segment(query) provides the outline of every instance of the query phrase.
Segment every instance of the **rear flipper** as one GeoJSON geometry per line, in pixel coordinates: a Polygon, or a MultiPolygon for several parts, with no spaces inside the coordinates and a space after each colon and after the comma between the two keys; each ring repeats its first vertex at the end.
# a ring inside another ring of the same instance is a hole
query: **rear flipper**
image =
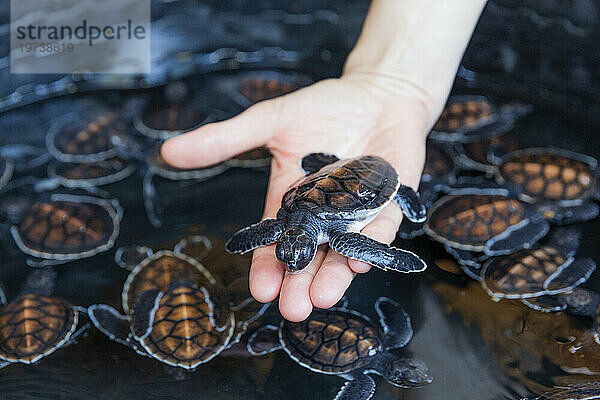
{"type": "Polygon", "coordinates": [[[596,218],[599,213],[599,208],[597,204],[591,201],[586,201],[581,204],[574,206],[565,206],[561,207],[555,212],[553,217],[549,218],[550,221],[557,224],[570,224],[590,220],[596,218]]]}
{"type": "Polygon", "coordinates": [[[354,380],[348,380],[342,387],[334,399],[335,400],[368,400],[372,398],[375,392],[376,387],[376,383],[371,377],[360,372],[356,372],[348,377],[354,380]]]}
{"type": "Polygon", "coordinates": [[[508,254],[516,250],[525,248],[529,248],[540,239],[548,233],[550,227],[547,221],[543,219],[534,220],[528,219],[524,219],[523,221],[511,226],[504,232],[488,240],[486,243],[485,253],[490,256],[508,254]]]}
{"type": "Polygon", "coordinates": [[[423,204],[421,204],[418,193],[417,193],[411,188],[402,184],[401,183],[394,198],[394,200],[400,207],[405,215],[411,222],[418,223],[424,222],[426,218],[426,210],[423,204]]]}
{"type": "Polygon", "coordinates": [[[386,346],[388,349],[399,348],[406,346],[412,337],[413,333],[410,317],[402,307],[397,302],[385,297],[379,297],[375,303],[375,309],[379,317],[380,323],[384,331],[386,338],[386,346]]]}
{"type": "Polygon", "coordinates": [[[350,232],[331,237],[329,243],[329,247],[335,251],[349,258],[367,263],[386,271],[389,270],[406,273],[411,272],[420,272],[425,270],[427,266],[425,262],[412,252],[406,250],[398,249],[376,241],[362,234],[354,232],[350,232]]]}
{"type": "Polygon", "coordinates": [[[572,261],[571,263],[566,264],[560,269],[544,283],[544,289],[552,293],[560,293],[569,291],[587,281],[590,276],[596,268],[595,262],[592,259],[586,258],[572,261]]]}
{"type": "Polygon", "coordinates": [[[278,335],[278,328],[272,325],[267,325],[262,327],[252,334],[248,340],[247,348],[251,355],[263,355],[282,349],[282,347],[278,335]]]}
{"type": "Polygon", "coordinates": [[[307,175],[314,173],[318,171],[323,167],[338,161],[340,159],[334,155],[330,154],[320,153],[312,153],[302,158],[301,162],[301,166],[307,175]]]}
{"type": "Polygon", "coordinates": [[[240,230],[233,235],[226,243],[226,250],[231,253],[239,253],[243,254],[257,248],[269,245],[276,242],[281,235],[284,229],[284,223],[276,219],[266,219],[262,221],[240,230]]]}

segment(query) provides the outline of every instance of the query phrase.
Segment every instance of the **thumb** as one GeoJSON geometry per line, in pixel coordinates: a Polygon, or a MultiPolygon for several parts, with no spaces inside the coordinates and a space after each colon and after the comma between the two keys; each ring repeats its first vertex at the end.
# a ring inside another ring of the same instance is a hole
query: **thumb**
{"type": "Polygon", "coordinates": [[[269,139],[275,134],[278,120],[280,99],[274,99],[258,103],[233,118],[219,122],[208,124],[189,132],[170,139],[161,146],[161,154],[167,163],[175,167],[184,169],[199,168],[219,163],[232,157],[249,150],[266,145],[269,139]]]}

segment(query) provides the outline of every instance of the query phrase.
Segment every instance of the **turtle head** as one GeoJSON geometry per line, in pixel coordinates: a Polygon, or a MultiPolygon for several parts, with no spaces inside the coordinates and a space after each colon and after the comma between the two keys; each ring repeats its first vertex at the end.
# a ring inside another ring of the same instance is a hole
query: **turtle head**
{"type": "Polygon", "coordinates": [[[291,227],[286,229],[278,239],[275,252],[278,259],[286,264],[289,271],[293,273],[302,271],[311,261],[314,257],[318,243],[317,238],[305,229],[298,227],[291,227]]]}
{"type": "Polygon", "coordinates": [[[432,382],[432,378],[426,364],[418,360],[405,358],[397,358],[390,361],[382,372],[385,379],[391,384],[398,387],[407,388],[420,387],[432,382]]]}

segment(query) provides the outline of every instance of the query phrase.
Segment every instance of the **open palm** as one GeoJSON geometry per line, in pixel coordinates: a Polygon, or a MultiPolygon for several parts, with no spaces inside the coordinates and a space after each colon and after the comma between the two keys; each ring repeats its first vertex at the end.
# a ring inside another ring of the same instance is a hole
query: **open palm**
{"type": "MultiPolygon", "coordinates": [[[[318,152],[331,153],[341,158],[363,155],[378,155],[394,166],[402,183],[417,189],[425,156],[425,137],[431,122],[430,113],[424,105],[427,100],[418,95],[398,95],[398,87],[391,91],[383,85],[375,85],[359,77],[349,76],[338,79],[325,80],[285,96],[258,103],[232,119],[207,125],[168,141],[162,146],[162,155],[167,162],[178,168],[198,168],[216,163],[248,150],[261,146],[267,146],[273,155],[269,184],[263,217],[275,218],[283,195],[293,183],[303,176],[299,160],[309,153],[318,152]]],[[[324,245],[320,246],[313,261],[300,274],[289,274],[275,256],[274,245],[255,249],[250,274],[250,289],[254,297],[261,302],[273,301],[279,294],[279,309],[285,318],[292,321],[301,321],[309,315],[313,307],[330,308],[340,299],[356,274],[369,271],[370,265],[342,256],[324,245]]],[[[391,243],[402,220],[402,213],[397,205],[389,204],[379,216],[361,231],[377,241],[391,243]]],[[[402,93],[415,93],[408,88],[402,93]]]]}

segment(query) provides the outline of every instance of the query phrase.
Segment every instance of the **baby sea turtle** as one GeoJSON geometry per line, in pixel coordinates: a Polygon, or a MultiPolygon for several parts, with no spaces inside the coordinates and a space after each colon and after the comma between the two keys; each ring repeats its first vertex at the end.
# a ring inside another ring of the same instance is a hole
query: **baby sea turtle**
{"type": "Polygon", "coordinates": [[[458,161],[462,168],[484,172],[490,174],[494,174],[497,169],[496,165],[501,161],[501,157],[509,153],[520,149],[524,147],[516,135],[509,132],[500,136],[492,137],[476,142],[457,144],[458,161]]]}
{"type": "Polygon", "coordinates": [[[497,169],[496,178],[499,183],[505,185],[524,201],[532,203],[553,202],[558,202],[562,205],[573,204],[579,204],[586,200],[600,199],[600,186],[597,181],[599,172],[597,160],[585,155],[557,148],[529,148],[509,153],[502,157],[497,169]]]}
{"type": "Polygon", "coordinates": [[[238,300],[237,292],[239,288],[236,283],[224,286],[197,260],[184,254],[182,250],[202,244],[206,253],[210,253],[211,245],[209,240],[202,236],[193,236],[180,241],[173,251],[164,250],[154,253],[150,249],[140,246],[119,249],[115,260],[122,266],[131,270],[122,291],[122,302],[125,316],[110,306],[99,304],[90,306],[89,313],[94,325],[111,339],[129,346],[141,354],[153,357],[169,365],[191,370],[213,358],[240,340],[248,325],[264,313],[268,305],[259,305],[251,299],[238,300]],[[143,321],[143,335],[138,329],[138,322],[143,321]],[[130,261],[142,259],[136,266],[130,266],[130,261]]]}
{"type": "Polygon", "coordinates": [[[50,179],[45,185],[52,184],[55,186],[61,186],[69,188],[81,188],[85,187],[107,185],[124,179],[131,175],[135,169],[134,165],[117,157],[102,161],[95,163],[75,163],[51,162],[48,166],[47,174],[50,179]]]}
{"type": "Polygon", "coordinates": [[[81,113],[76,112],[58,118],[49,129],[46,138],[47,149],[53,157],[62,162],[91,163],[106,160],[121,154],[127,154],[133,145],[126,122],[117,113],[107,112],[81,113]]]}
{"type": "Polygon", "coordinates": [[[28,277],[19,295],[14,300],[0,308],[0,368],[16,363],[33,364],[60,348],[71,344],[87,330],[87,325],[78,330],[79,315],[84,309],[77,307],[62,299],[51,295],[54,287],[55,274],[53,270],[44,268],[31,273],[28,277]]]}
{"type": "MultiPolygon", "coordinates": [[[[453,157],[445,146],[429,141],[427,143],[426,158],[418,192],[422,203],[427,209],[431,206],[439,192],[455,182],[457,170],[453,157]]],[[[421,223],[414,223],[407,219],[404,219],[398,232],[398,236],[403,239],[410,239],[423,234],[423,228],[421,223]]]]}
{"type": "Polygon", "coordinates": [[[412,337],[413,332],[408,314],[393,299],[379,298],[375,304],[381,328],[372,322],[370,318],[355,311],[338,308],[326,310],[315,310],[305,321],[299,322],[282,321],[279,328],[268,325],[257,331],[248,341],[248,349],[252,354],[259,355],[282,349],[298,364],[315,372],[339,376],[347,380],[334,399],[355,400],[368,400],[375,394],[376,383],[368,374],[381,375],[389,383],[397,387],[408,388],[423,386],[433,381],[424,362],[393,355],[389,350],[406,346],[412,337]]]}
{"type": "Polygon", "coordinates": [[[585,282],[596,268],[596,264],[590,259],[574,259],[573,256],[579,245],[580,234],[577,230],[564,228],[556,230],[546,244],[537,244],[531,248],[522,250],[506,256],[493,258],[486,262],[481,272],[483,288],[494,298],[520,299],[551,295],[572,291],[575,287],[585,282]]]}
{"type": "Polygon", "coordinates": [[[53,193],[41,196],[36,200],[16,198],[2,204],[3,210],[9,222],[15,225],[10,228],[10,232],[15,242],[21,251],[30,256],[46,260],[41,265],[90,257],[111,248],[118,237],[123,211],[116,199],[109,200],[87,195],[79,195],[59,193],[53,193]]]}
{"type": "Polygon", "coordinates": [[[421,272],[427,265],[413,253],[386,245],[359,233],[361,229],[374,219],[386,205],[393,201],[399,205],[407,218],[414,222],[421,222],[425,219],[426,209],[420,204],[418,195],[411,188],[400,183],[396,172],[392,166],[381,158],[374,156],[364,156],[342,161],[332,155],[312,154],[302,158],[302,167],[308,175],[293,186],[284,196],[276,219],[267,219],[236,232],[226,244],[226,249],[233,253],[245,253],[259,247],[277,242],[275,253],[278,259],[286,264],[289,272],[299,272],[311,262],[319,244],[328,243],[330,248],[347,257],[363,261],[382,269],[400,272],[421,272]]]}
{"type": "Polygon", "coordinates": [[[448,143],[464,143],[478,141],[505,133],[512,128],[516,119],[529,112],[530,107],[516,102],[503,105],[499,107],[486,97],[478,95],[454,95],[449,98],[441,115],[428,136],[433,140],[448,143]]]}
{"type": "Polygon", "coordinates": [[[195,169],[182,169],[176,168],[170,165],[164,160],[160,154],[160,148],[157,147],[150,151],[146,159],[147,168],[143,181],[143,193],[145,209],[150,222],[153,226],[157,227],[162,225],[162,210],[157,192],[153,182],[155,175],[169,180],[195,180],[200,182],[221,174],[229,168],[226,162],[203,168],[195,169]]]}
{"type": "Polygon", "coordinates": [[[165,290],[148,290],[141,293],[129,315],[122,315],[112,307],[102,304],[91,305],[88,309],[90,318],[95,326],[113,340],[129,346],[137,352],[154,358],[168,365],[192,370],[215,357],[223,351],[233,336],[235,326],[233,313],[229,311],[226,303],[221,300],[215,286],[200,287],[189,281],[170,282],[165,290]]]}
{"type": "Polygon", "coordinates": [[[549,232],[550,223],[564,224],[580,220],[582,213],[586,212],[581,205],[561,206],[555,203],[545,204],[529,204],[518,199],[505,188],[494,183],[488,187],[479,188],[467,187],[456,189],[436,202],[428,211],[428,220],[425,225],[425,232],[435,240],[445,244],[447,249],[461,264],[479,268],[481,262],[491,256],[509,254],[518,250],[530,247],[549,232]]]}

